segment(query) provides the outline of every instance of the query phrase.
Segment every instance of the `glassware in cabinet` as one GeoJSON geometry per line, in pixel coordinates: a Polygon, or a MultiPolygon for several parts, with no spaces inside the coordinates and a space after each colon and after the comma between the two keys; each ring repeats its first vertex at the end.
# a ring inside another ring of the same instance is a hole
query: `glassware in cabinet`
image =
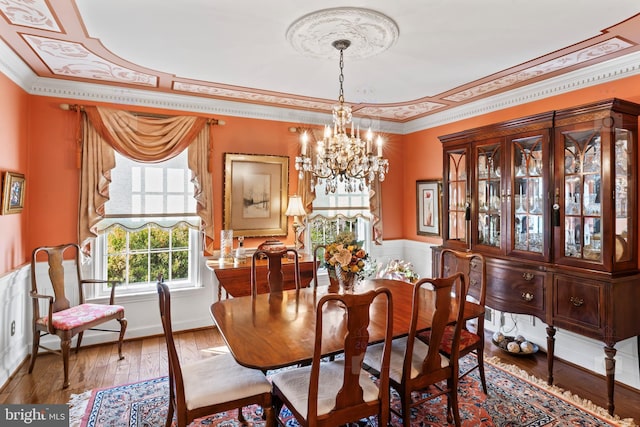
{"type": "Polygon", "coordinates": [[[444,205],[443,210],[446,214],[446,222],[444,225],[444,232],[443,236],[445,240],[466,244],[468,240],[467,235],[467,220],[469,213],[469,209],[467,148],[457,148],[446,152],[446,186],[444,187],[446,203],[444,205]]]}
{"type": "Polygon", "coordinates": [[[501,143],[479,144],[475,149],[476,181],[475,201],[477,216],[476,229],[477,237],[474,242],[478,245],[483,245],[498,248],[502,247],[501,235],[502,221],[502,198],[503,194],[502,187],[502,160],[503,144],[501,143]]]}
{"type": "Polygon", "coordinates": [[[545,152],[547,148],[547,133],[511,139],[512,151],[512,181],[511,190],[513,201],[511,208],[511,214],[513,229],[512,250],[540,254],[544,253],[545,207],[546,194],[545,175],[545,152]]]}
{"type": "Polygon", "coordinates": [[[556,112],[555,137],[555,158],[561,161],[556,161],[555,182],[562,218],[554,238],[554,261],[561,264],[610,272],[631,271],[637,269],[637,219],[630,211],[636,211],[637,177],[636,155],[639,105],[620,100],[606,100],[601,102],[556,112]]]}

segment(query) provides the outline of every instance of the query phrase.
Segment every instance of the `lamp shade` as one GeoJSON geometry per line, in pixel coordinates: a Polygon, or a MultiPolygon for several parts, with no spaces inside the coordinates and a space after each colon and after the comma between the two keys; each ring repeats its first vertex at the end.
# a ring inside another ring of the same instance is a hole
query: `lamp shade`
{"type": "Polygon", "coordinates": [[[289,196],[289,201],[287,209],[285,213],[286,216],[305,216],[306,212],[303,206],[300,196],[296,195],[289,196]]]}

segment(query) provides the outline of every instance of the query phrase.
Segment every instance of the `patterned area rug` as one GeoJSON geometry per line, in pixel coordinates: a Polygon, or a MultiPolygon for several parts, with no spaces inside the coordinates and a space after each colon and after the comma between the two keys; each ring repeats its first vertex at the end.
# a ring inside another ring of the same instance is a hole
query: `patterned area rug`
{"type": "MultiPolygon", "coordinates": [[[[605,410],[556,387],[549,387],[542,381],[513,366],[502,364],[496,357],[485,362],[488,391],[488,396],[482,392],[477,370],[461,381],[459,391],[459,402],[462,425],[471,427],[484,426],[563,426],[621,426],[626,427],[637,426],[632,419],[623,419],[609,416],[605,410]]],[[[98,390],[91,390],[79,395],[73,395],[70,403],[71,427],[134,426],[163,426],[166,420],[168,391],[168,379],[164,377],[126,385],[98,390]]],[[[412,426],[446,426],[445,398],[440,398],[411,411],[412,426]]],[[[191,426],[220,426],[229,427],[242,425],[237,421],[237,410],[196,420],[191,426]]],[[[244,408],[244,415],[250,425],[263,425],[261,408],[256,406],[244,408]]],[[[280,416],[287,420],[287,427],[294,427],[298,425],[285,407],[280,416]]],[[[376,427],[378,423],[374,420],[361,420],[360,425],[376,427]]],[[[399,408],[399,400],[395,391],[392,395],[392,405],[399,408]]],[[[393,416],[392,425],[402,425],[401,420],[393,416]]],[[[467,364],[473,361],[463,359],[460,364],[467,364]]]]}

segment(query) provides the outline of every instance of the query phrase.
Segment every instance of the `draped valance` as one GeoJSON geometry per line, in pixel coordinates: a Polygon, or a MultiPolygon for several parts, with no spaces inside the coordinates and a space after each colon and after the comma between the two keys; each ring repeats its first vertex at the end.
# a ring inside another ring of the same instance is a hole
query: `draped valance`
{"type": "Polygon", "coordinates": [[[196,213],[201,218],[201,230],[204,234],[205,253],[212,254],[213,230],[212,176],[208,166],[211,141],[211,134],[207,119],[193,116],[147,116],[125,111],[101,107],[86,106],[82,116],[80,145],[81,149],[80,167],[81,171],[78,227],[78,239],[85,251],[98,233],[98,223],[105,218],[105,204],[109,197],[109,185],[111,181],[111,171],[115,166],[114,150],[127,157],[140,162],[152,163],[165,161],[188,149],[188,166],[192,173],[192,181],[195,187],[196,213]]]}

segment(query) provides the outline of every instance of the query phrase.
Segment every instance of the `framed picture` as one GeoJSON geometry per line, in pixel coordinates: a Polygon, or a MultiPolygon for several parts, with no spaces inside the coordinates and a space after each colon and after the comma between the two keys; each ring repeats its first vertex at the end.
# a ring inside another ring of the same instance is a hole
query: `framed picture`
{"type": "Polygon", "coordinates": [[[422,235],[441,235],[441,191],[442,181],[438,180],[420,180],[416,182],[417,188],[417,234],[422,235]]]}
{"type": "Polygon", "coordinates": [[[12,214],[21,212],[24,206],[25,186],[25,178],[24,174],[9,172],[5,172],[3,177],[2,194],[2,214],[12,214]]]}
{"type": "Polygon", "coordinates": [[[287,219],[285,215],[288,197],[288,184],[289,158],[285,156],[257,155],[225,153],[224,192],[224,203],[223,224],[225,230],[233,229],[234,236],[283,236],[287,234],[287,219]]]}

